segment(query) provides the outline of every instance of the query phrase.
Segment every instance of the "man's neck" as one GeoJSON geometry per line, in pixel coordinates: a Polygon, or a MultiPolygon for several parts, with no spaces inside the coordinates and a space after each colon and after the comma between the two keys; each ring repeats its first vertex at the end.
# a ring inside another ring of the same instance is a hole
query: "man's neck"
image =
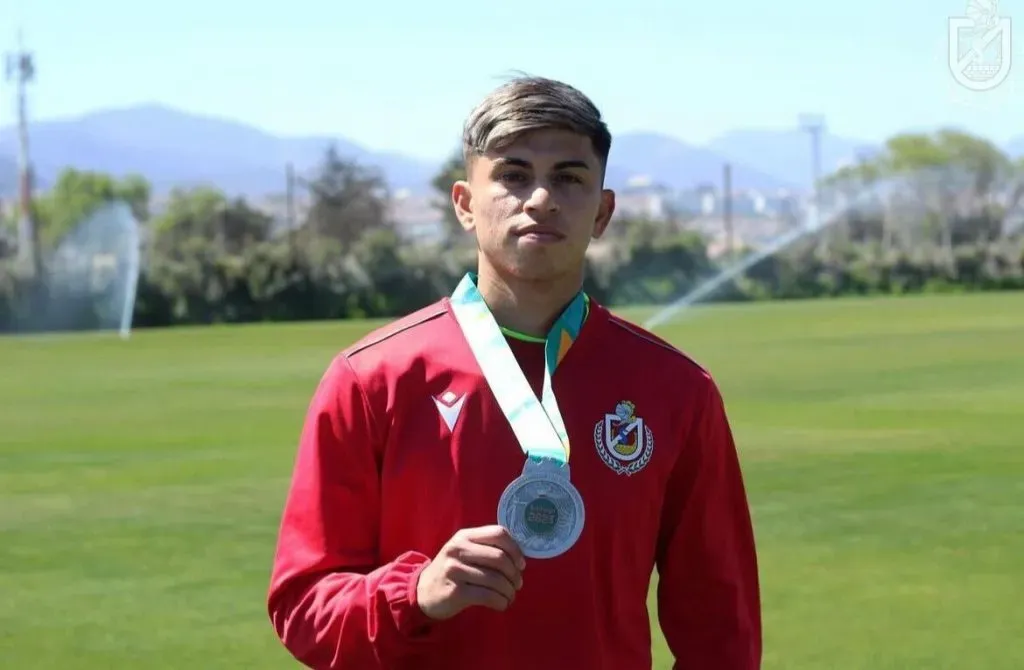
{"type": "Polygon", "coordinates": [[[555,321],[580,290],[581,286],[580,280],[569,275],[554,281],[535,282],[502,276],[490,269],[482,266],[478,275],[478,288],[498,324],[503,327],[523,334],[541,338],[545,337],[555,321]]]}

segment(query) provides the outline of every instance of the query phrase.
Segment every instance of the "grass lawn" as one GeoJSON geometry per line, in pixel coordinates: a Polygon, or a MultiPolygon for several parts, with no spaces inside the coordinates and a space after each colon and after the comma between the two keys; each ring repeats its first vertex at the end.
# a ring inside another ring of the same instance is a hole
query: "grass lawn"
{"type": "MultiPolygon", "coordinates": [[[[724,392],[740,446],[759,539],[765,622],[765,669],[1016,670],[1024,666],[1022,590],[1024,558],[1024,294],[1005,294],[702,307],[659,331],[711,368],[724,392]]],[[[270,557],[303,411],[322,370],[337,350],[374,325],[364,322],[140,331],[127,343],[105,335],[0,340],[0,665],[13,670],[44,668],[293,668],[273,635],[263,608],[270,557]]],[[[656,668],[671,667],[662,639],[656,635],[656,668]]]]}

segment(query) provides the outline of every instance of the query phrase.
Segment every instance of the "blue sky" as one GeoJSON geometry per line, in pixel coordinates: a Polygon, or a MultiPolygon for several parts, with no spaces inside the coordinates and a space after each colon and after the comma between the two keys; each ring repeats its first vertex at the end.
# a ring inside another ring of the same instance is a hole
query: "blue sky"
{"type": "MultiPolygon", "coordinates": [[[[831,132],[874,142],[901,130],[957,125],[1001,141],[1024,134],[1024,0],[1001,0],[998,13],[1014,18],[1013,68],[1007,81],[993,91],[976,94],[957,85],[947,67],[947,19],[966,12],[966,0],[730,0],[698,2],[683,0],[465,2],[297,0],[288,2],[89,0],[0,0],[0,44],[11,49],[19,25],[37,61],[38,77],[31,90],[31,112],[37,118],[68,116],[99,108],[158,101],[189,110],[236,118],[277,133],[342,135],[369,147],[434,159],[455,143],[462,120],[475,102],[513,69],[565,79],[583,89],[601,106],[614,132],[651,129],[698,143],[737,127],[793,127],[801,111],[823,112],[831,132]]],[[[12,122],[13,102],[0,108],[0,126],[12,122]]],[[[5,83],[3,97],[12,101],[12,88],[5,83]]]]}

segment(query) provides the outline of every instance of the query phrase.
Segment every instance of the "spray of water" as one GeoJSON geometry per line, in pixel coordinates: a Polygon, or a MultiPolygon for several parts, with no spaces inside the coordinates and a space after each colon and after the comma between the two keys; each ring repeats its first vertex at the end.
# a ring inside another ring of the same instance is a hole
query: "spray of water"
{"type": "Polygon", "coordinates": [[[803,228],[796,228],[775,238],[764,248],[729,266],[706,281],[700,284],[688,293],[656,313],[643,326],[648,329],[653,329],[671,320],[680,313],[706,297],[728,282],[763,260],[811,234],[814,230],[803,228]]]}
{"type": "Polygon", "coordinates": [[[126,215],[130,220],[125,220],[127,241],[126,275],[125,279],[126,285],[125,295],[122,305],[122,314],[119,326],[119,334],[122,339],[126,339],[130,336],[137,294],[138,282],[141,271],[140,254],[141,241],[139,233],[139,226],[129,208],[124,207],[121,215],[126,215]]]}
{"type": "Polygon", "coordinates": [[[861,191],[853,201],[840,203],[824,216],[820,216],[813,212],[806,218],[804,224],[782,234],[773,239],[764,247],[726,268],[702,283],[680,298],[660,310],[644,323],[645,329],[653,329],[670,321],[678,315],[760,262],[778,253],[788,247],[808,237],[819,233],[829,228],[853,210],[859,209],[868,201],[877,197],[893,187],[893,182],[880,182],[873,187],[861,191]]]}
{"type": "Polygon", "coordinates": [[[48,263],[45,317],[36,330],[50,331],[63,330],[117,330],[121,338],[130,337],[140,271],[140,227],[129,206],[122,202],[113,202],[104,205],[94,211],[73,229],[60,243],[48,263]]]}

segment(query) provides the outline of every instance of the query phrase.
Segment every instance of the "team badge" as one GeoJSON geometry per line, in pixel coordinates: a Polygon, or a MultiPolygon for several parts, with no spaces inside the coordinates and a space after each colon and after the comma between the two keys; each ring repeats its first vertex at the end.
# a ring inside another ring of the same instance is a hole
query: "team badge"
{"type": "Polygon", "coordinates": [[[636,416],[634,403],[628,400],[619,402],[616,406],[614,413],[607,414],[595,424],[594,434],[595,446],[603,462],[616,473],[630,475],[638,473],[649,463],[654,446],[653,434],[642,418],[636,416]]]}

